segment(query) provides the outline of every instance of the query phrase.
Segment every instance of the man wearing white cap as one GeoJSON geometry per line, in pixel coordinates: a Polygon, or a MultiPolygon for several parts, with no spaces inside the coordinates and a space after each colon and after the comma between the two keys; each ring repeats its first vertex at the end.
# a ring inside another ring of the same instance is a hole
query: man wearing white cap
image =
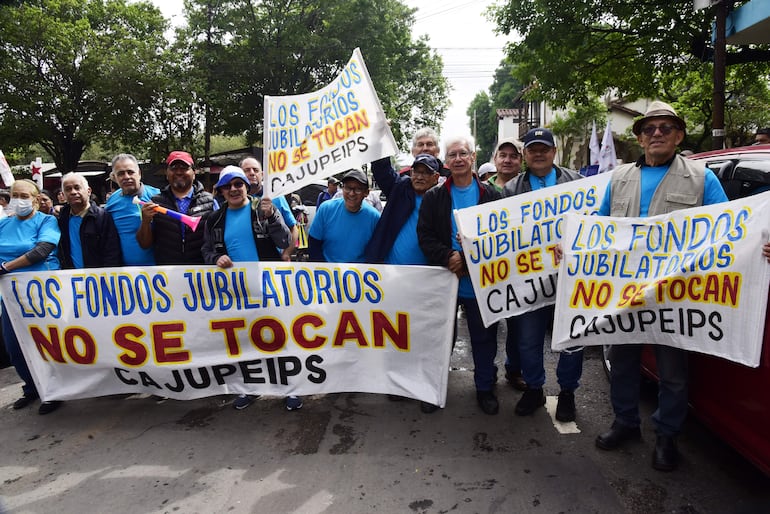
{"type": "MultiPolygon", "coordinates": [[[[677,148],[685,136],[686,125],[670,105],[660,101],[653,101],[645,115],[634,123],[632,129],[645,153],[637,162],[623,165],[615,169],[598,214],[606,216],[637,217],[652,216],[686,208],[714,204],[727,201],[725,193],[717,177],[702,165],[677,154],[677,148]]],[[[677,467],[679,459],[676,440],[687,414],[688,357],[685,350],[662,345],[654,345],[659,377],[658,408],[652,416],[657,435],[652,465],[656,470],[671,471],[677,467]]],[[[614,450],[627,441],[640,438],[639,394],[641,355],[642,346],[637,344],[613,345],[610,352],[611,374],[611,398],[615,419],[610,429],[596,438],[596,446],[605,450],[614,450]]]]}

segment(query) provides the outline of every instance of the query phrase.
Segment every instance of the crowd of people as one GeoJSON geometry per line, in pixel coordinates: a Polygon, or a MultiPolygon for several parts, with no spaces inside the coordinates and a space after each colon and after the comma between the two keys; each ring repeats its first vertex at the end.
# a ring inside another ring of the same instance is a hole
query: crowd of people
{"type": "MultiPolygon", "coordinates": [[[[239,262],[290,260],[295,248],[305,236],[310,261],[444,266],[459,278],[457,305],[464,313],[470,335],[477,403],[483,413],[494,416],[501,409],[495,392],[497,378],[498,323],[484,327],[451,211],[582,179],[578,172],[554,164],[557,147],[552,133],[543,127],[530,130],[520,139],[501,139],[490,162],[474,172],[476,157],[474,141],[467,137],[446,138],[442,163],[437,134],[428,127],[416,132],[412,145],[413,164],[397,171],[387,157],[371,163],[372,175],[388,199],[384,207],[371,199],[369,179],[360,169],[348,170],[340,180],[329,178],[328,189],[319,195],[315,217],[306,233],[304,221],[299,226],[286,199],[263,197],[261,164],[252,156],[222,170],[212,192],[207,192],[197,179],[193,157],[185,151],[173,151],[165,161],[167,185],[162,190],[143,183],[136,157],[123,153],[112,159],[112,177],[119,187],[101,207],[91,200],[91,189],[82,174],[68,173],[62,177],[63,206],[55,213],[51,196],[30,180],[17,180],[11,188],[6,207],[13,215],[0,220],[0,275],[22,271],[149,265],[211,264],[225,269],[239,262]],[[175,219],[158,213],[158,206],[203,219],[202,230],[195,230],[175,219]]],[[[687,126],[670,105],[655,101],[632,128],[644,152],[638,161],[620,166],[614,171],[598,215],[642,217],[728,200],[715,174],[676,153],[687,126]]],[[[506,319],[505,376],[511,386],[523,392],[514,409],[515,415],[530,416],[545,404],[544,343],[555,312],[550,306],[506,319]]],[[[687,353],[677,349],[656,345],[660,383],[658,408],[653,416],[657,437],[652,464],[658,470],[675,470],[679,459],[676,441],[687,411],[687,353]]],[[[596,438],[596,447],[611,451],[640,436],[639,393],[640,345],[617,345],[611,351],[611,402],[616,417],[609,430],[596,438]]],[[[583,350],[575,347],[561,353],[556,370],[559,392],[555,417],[564,423],[576,420],[575,393],[581,383],[583,350]]],[[[14,410],[28,407],[39,395],[21,352],[17,336],[3,308],[2,331],[9,356],[22,382],[22,395],[13,405],[14,410]]],[[[246,408],[256,397],[242,394],[232,401],[236,409],[246,408]]],[[[54,412],[62,402],[51,401],[40,404],[39,414],[54,412]]],[[[302,408],[301,397],[286,397],[286,410],[302,408]]],[[[422,402],[419,408],[426,414],[437,411],[437,406],[422,402]]],[[[770,244],[762,252],[770,261],[770,244]]]]}

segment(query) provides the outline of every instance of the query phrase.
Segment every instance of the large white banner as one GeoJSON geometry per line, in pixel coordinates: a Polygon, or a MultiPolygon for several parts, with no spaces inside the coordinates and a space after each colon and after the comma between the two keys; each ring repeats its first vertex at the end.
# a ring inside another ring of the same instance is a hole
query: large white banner
{"type": "Polygon", "coordinates": [[[670,214],[646,218],[616,218],[569,214],[565,216],[563,243],[564,258],[560,266],[552,346],[556,350],[575,346],[650,343],[666,345],[718,356],[753,367],[759,366],[770,277],[770,266],[760,252],[770,233],[770,192],[726,203],[678,211],[670,214]]]}
{"type": "Polygon", "coordinates": [[[568,212],[592,213],[598,211],[612,173],[607,173],[550,187],[455,211],[455,216],[468,268],[485,327],[504,318],[541,308],[555,302],[557,274],[554,252],[562,236],[562,215],[568,212]]]}
{"type": "Polygon", "coordinates": [[[362,164],[384,157],[398,154],[398,149],[358,47],[341,73],[331,84],[313,93],[288,96],[265,96],[264,109],[264,153],[267,157],[263,165],[266,171],[266,190],[271,197],[288,194],[312,182],[351,168],[360,168],[362,164]]]}
{"type": "Polygon", "coordinates": [[[444,406],[456,304],[457,280],[449,270],[435,267],[337,264],[255,263],[226,269],[209,266],[134,267],[7,274],[0,279],[0,291],[39,391],[44,400],[64,400],[122,393],[150,393],[178,399],[189,399],[213,395],[244,393],[284,396],[339,392],[365,392],[401,395],[444,406]]]}

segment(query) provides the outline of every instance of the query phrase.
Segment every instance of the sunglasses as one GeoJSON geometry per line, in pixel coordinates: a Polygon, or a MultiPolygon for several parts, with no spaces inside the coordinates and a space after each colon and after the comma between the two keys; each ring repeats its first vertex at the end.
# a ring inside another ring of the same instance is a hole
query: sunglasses
{"type": "Polygon", "coordinates": [[[660,130],[661,134],[668,136],[674,130],[678,128],[675,125],[664,124],[659,126],[651,125],[646,126],[640,131],[646,136],[652,136],[656,130],[660,130]]]}

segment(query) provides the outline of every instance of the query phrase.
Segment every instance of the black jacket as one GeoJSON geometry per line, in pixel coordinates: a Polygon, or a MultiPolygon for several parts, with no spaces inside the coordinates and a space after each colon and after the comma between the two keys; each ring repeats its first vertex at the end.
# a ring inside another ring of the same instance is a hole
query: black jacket
{"type": "MultiPolygon", "coordinates": [[[[259,259],[267,261],[281,261],[281,255],[277,248],[287,248],[291,239],[291,233],[283,220],[280,211],[276,208],[274,216],[265,220],[260,220],[258,214],[260,199],[252,198],[250,204],[252,227],[252,231],[259,259]]],[[[224,204],[220,209],[207,217],[204,232],[204,243],[202,249],[203,259],[206,264],[215,264],[219,257],[228,254],[224,240],[225,222],[228,209],[224,204]]]]}
{"type": "MultiPolygon", "coordinates": [[[[159,214],[153,217],[152,225],[153,237],[153,249],[157,265],[175,265],[204,263],[201,251],[204,238],[203,219],[195,231],[170,216],[159,214]]],[[[200,182],[196,181],[193,186],[192,198],[187,214],[192,217],[200,217],[205,216],[214,211],[215,204],[213,195],[205,190],[200,182]]],[[[178,211],[176,198],[168,185],[160,193],[152,198],[153,202],[168,209],[178,211]]]]}
{"type": "MultiPolygon", "coordinates": [[[[123,266],[123,261],[119,236],[111,215],[103,208],[91,202],[89,207],[82,221],[79,232],[85,268],[112,267],[123,266]]],[[[71,257],[71,245],[69,229],[69,223],[71,216],[70,205],[64,205],[61,209],[58,221],[61,234],[58,255],[62,269],[74,269],[74,264],[71,257]]]]}
{"type": "MultiPolygon", "coordinates": [[[[453,180],[450,176],[442,185],[433,187],[425,193],[420,209],[417,227],[417,231],[419,244],[429,263],[433,265],[447,266],[450,255],[454,251],[452,247],[452,210],[451,187],[453,180]]],[[[500,193],[492,186],[479,181],[475,174],[472,179],[479,185],[479,204],[501,199],[500,193]]]]}

